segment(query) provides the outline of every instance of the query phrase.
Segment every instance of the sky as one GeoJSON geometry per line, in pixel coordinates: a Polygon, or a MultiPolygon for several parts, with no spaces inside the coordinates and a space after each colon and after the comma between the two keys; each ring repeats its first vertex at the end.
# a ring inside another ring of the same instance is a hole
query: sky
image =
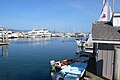
{"type": "MultiPolygon", "coordinates": [[[[92,28],[92,22],[97,21],[99,17],[100,13],[102,9],[102,0],[0,0],[0,26],[2,26],[6,28],[21,30],[28,30],[45,28],[52,31],[61,32],[82,32],[87,33],[91,32],[92,28]]],[[[120,7],[119,9],[120,1],[120,0],[115,0],[115,7],[114,11],[116,12],[120,12],[120,7]]],[[[111,1],[109,0],[110,5],[111,3],[111,1]]]]}

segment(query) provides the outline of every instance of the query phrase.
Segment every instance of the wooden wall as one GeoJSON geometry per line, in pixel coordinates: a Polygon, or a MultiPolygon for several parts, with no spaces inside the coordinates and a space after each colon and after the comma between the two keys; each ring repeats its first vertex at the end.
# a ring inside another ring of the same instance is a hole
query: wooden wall
{"type": "Polygon", "coordinates": [[[114,78],[112,79],[116,80],[120,80],[120,47],[116,47],[115,50],[115,55],[114,64],[115,62],[114,71],[114,78]]]}
{"type": "Polygon", "coordinates": [[[113,74],[113,69],[114,55],[114,45],[110,44],[98,44],[97,48],[96,61],[97,61],[96,66],[96,74],[98,75],[112,80],[113,74]]]}

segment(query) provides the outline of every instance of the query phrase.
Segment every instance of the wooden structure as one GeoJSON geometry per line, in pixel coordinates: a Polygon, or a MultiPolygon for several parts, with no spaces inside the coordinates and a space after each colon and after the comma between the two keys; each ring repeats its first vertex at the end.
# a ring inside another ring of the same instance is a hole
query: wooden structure
{"type": "Polygon", "coordinates": [[[113,68],[114,64],[113,66],[114,60],[114,45],[113,44],[109,44],[99,43],[97,44],[98,48],[97,46],[96,59],[96,74],[101,77],[106,77],[104,78],[111,79],[112,80],[113,76],[113,68]]]}
{"type": "Polygon", "coordinates": [[[94,49],[93,53],[94,52],[96,56],[96,73],[98,76],[106,78],[112,80],[120,80],[120,77],[117,76],[120,76],[120,67],[119,63],[118,63],[120,59],[119,58],[120,53],[119,49],[120,45],[120,13],[114,13],[112,21],[108,22],[96,22],[92,24],[92,36],[94,45],[94,49]],[[115,22],[117,21],[118,23],[114,23],[114,19],[115,21],[115,22]]]}
{"type": "Polygon", "coordinates": [[[114,79],[116,80],[120,80],[120,47],[116,47],[115,50],[115,60],[114,64],[115,62],[114,75],[114,79]]]}
{"type": "Polygon", "coordinates": [[[2,36],[1,40],[2,38],[2,42],[0,42],[0,45],[7,45],[8,43],[8,34],[7,29],[2,28],[1,34],[2,34],[1,38],[2,36]]]}
{"type": "Polygon", "coordinates": [[[86,76],[83,78],[86,80],[105,80],[103,78],[99,77],[96,75],[88,71],[86,71],[86,76]]]}

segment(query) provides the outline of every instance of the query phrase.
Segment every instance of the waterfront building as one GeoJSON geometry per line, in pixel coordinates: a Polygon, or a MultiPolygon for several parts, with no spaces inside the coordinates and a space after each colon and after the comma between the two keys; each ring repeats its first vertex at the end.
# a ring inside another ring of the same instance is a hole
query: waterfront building
{"type": "Polygon", "coordinates": [[[28,32],[21,32],[21,36],[19,37],[24,38],[28,38],[28,32]]]}
{"type": "Polygon", "coordinates": [[[93,53],[95,54],[96,58],[96,74],[101,77],[105,79],[114,80],[120,80],[120,12],[114,12],[114,0],[112,0],[112,8],[113,6],[112,11],[110,8],[110,21],[108,21],[108,5],[109,7],[107,0],[105,0],[103,8],[100,16],[98,22],[94,22],[92,25],[92,35],[93,45],[94,43],[93,48],[93,53]]]}
{"type": "Polygon", "coordinates": [[[20,32],[13,32],[11,36],[11,38],[18,38],[22,37],[22,33],[20,32]]]}
{"type": "Polygon", "coordinates": [[[118,62],[120,59],[120,13],[113,13],[113,14],[112,18],[110,22],[103,22],[105,21],[99,22],[94,22],[92,25],[92,36],[94,45],[94,49],[93,53],[94,52],[96,56],[96,74],[107,79],[114,80],[112,79],[119,80],[120,78],[120,68],[117,68],[120,66],[120,62],[118,62]]]}
{"type": "Polygon", "coordinates": [[[75,33],[76,37],[85,37],[87,35],[84,33],[77,32],[75,33]]]}
{"type": "Polygon", "coordinates": [[[20,32],[14,32],[2,27],[0,29],[0,37],[1,39],[4,35],[4,38],[7,34],[8,38],[18,38],[22,35],[21,34],[20,32]]]}
{"type": "Polygon", "coordinates": [[[65,33],[64,36],[67,37],[75,37],[77,36],[73,33],[65,33]]]}

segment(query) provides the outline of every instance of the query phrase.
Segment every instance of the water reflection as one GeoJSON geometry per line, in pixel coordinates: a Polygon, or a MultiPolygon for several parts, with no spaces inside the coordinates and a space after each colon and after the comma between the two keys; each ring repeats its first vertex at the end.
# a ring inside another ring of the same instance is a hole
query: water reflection
{"type": "Polygon", "coordinates": [[[29,38],[28,40],[30,43],[31,41],[33,45],[39,45],[44,46],[48,45],[48,41],[51,40],[51,37],[47,37],[43,38],[29,38]]]}
{"type": "Polygon", "coordinates": [[[85,53],[85,48],[83,47],[77,47],[76,52],[76,56],[79,57],[85,53]]]}
{"type": "MultiPolygon", "coordinates": [[[[76,46],[73,39],[68,39],[72,41],[71,42],[67,42],[63,43],[60,41],[64,39],[62,38],[45,38],[33,39],[23,38],[25,39],[20,38],[18,39],[13,39],[9,40],[10,45],[8,45],[8,53],[6,53],[6,45],[2,50],[2,46],[0,46],[0,52],[4,51],[2,57],[2,53],[0,53],[1,54],[0,63],[1,64],[0,69],[0,80],[34,80],[50,80],[50,76],[49,74],[50,68],[49,61],[53,59],[57,60],[68,59],[74,57],[75,57],[76,53],[75,55],[76,46]],[[8,58],[5,56],[8,55],[8,58]]],[[[66,38],[65,40],[67,40],[66,38]]]]}
{"type": "Polygon", "coordinates": [[[24,44],[29,44],[29,43],[33,45],[38,45],[45,46],[49,44],[48,42],[53,38],[49,37],[46,37],[44,38],[28,38],[24,39],[26,38],[22,39],[23,38],[19,39],[13,39],[9,42],[12,43],[16,43],[18,44],[21,43],[19,44],[24,43],[22,44],[26,43],[24,44]]]}
{"type": "Polygon", "coordinates": [[[4,56],[8,57],[8,45],[1,45],[0,48],[1,46],[1,50],[2,56],[6,55],[4,56]]]}

